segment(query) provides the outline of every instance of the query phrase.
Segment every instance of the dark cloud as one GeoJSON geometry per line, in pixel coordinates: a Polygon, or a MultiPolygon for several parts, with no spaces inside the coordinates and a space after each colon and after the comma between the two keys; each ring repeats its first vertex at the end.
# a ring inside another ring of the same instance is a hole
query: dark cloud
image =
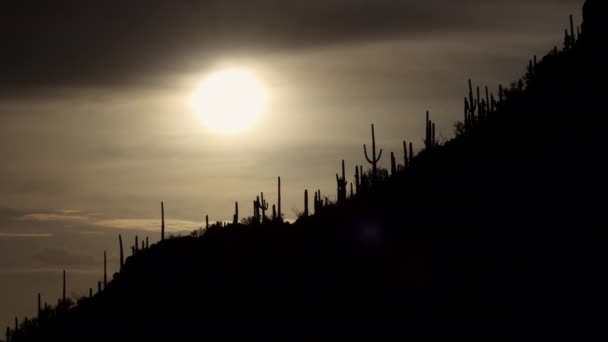
{"type": "MultiPolygon", "coordinates": [[[[475,30],[491,27],[502,21],[505,14],[502,7],[517,10],[518,4],[532,3],[528,1],[466,0],[461,1],[443,0],[412,1],[378,0],[370,1],[352,0],[279,1],[275,0],[171,1],[148,0],[141,1],[23,1],[4,4],[0,14],[0,38],[3,43],[3,52],[0,56],[0,91],[5,95],[36,89],[57,87],[110,86],[159,82],[155,78],[168,72],[181,71],[204,65],[215,57],[226,55],[250,54],[254,51],[293,49],[359,40],[384,38],[397,35],[415,35],[440,31],[475,30]]],[[[549,3],[577,2],[576,0],[541,0],[536,3],[549,3]]]]}

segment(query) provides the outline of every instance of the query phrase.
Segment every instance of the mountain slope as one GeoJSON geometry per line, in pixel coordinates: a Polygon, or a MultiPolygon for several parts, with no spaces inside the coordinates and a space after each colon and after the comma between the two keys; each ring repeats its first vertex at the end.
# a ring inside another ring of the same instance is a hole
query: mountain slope
{"type": "MultiPolygon", "coordinates": [[[[12,341],[58,340],[161,339],[193,339],[206,336],[291,337],[328,335],[347,336],[484,336],[517,337],[531,330],[545,334],[567,332],[585,312],[590,313],[600,300],[606,234],[602,230],[605,225],[605,150],[602,83],[606,81],[605,27],[605,3],[591,0],[586,2],[584,32],[573,47],[543,57],[522,82],[505,91],[494,112],[446,144],[419,153],[408,169],[380,182],[342,204],[328,206],[319,213],[290,224],[232,225],[210,229],[201,237],[185,237],[165,240],[128,258],[124,268],[104,291],[75,307],[38,322],[38,328],[19,331],[12,341]]],[[[590,317],[581,322],[592,326],[598,318],[590,317]]]]}

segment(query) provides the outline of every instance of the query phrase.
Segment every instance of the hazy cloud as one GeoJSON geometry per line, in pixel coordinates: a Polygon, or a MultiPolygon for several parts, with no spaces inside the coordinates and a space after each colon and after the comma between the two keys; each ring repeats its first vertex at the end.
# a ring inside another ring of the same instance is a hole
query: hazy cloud
{"type": "MultiPolygon", "coordinates": [[[[56,222],[71,226],[75,224],[84,224],[95,227],[151,231],[159,231],[161,222],[160,219],[136,218],[113,218],[94,213],[88,213],[72,210],[62,210],[64,211],[49,212],[31,213],[20,216],[16,220],[23,221],[56,222]]],[[[191,231],[198,228],[200,224],[192,221],[176,219],[165,219],[166,230],[170,232],[191,231]]]]}
{"type": "Polygon", "coordinates": [[[4,4],[0,14],[0,38],[4,43],[0,61],[0,95],[27,93],[36,90],[55,91],[59,88],[79,88],[87,86],[123,87],[129,85],[162,84],[166,75],[177,72],[185,72],[206,66],[221,58],[274,52],[297,53],[297,49],[401,36],[416,36],[428,34],[505,29],[507,20],[516,20],[522,29],[535,24],[522,21],[519,11],[547,10],[551,6],[583,2],[576,0],[501,1],[497,0],[429,0],[425,1],[363,0],[320,0],[298,1],[259,0],[165,1],[158,0],[136,1],[61,1],[23,1],[4,4]]]}
{"type": "Polygon", "coordinates": [[[48,238],[53,236],[53,234],[49,233],[24,233],[8,232],[4,232],[0,231],[0,238],[48,238]]]}

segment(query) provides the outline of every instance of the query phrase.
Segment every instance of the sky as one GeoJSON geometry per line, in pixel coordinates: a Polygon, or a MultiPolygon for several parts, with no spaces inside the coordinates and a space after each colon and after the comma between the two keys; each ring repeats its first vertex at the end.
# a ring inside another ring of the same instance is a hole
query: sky
{"type": "Polygon", "coordinates": [[[523,75],[528,59],[561,45],[570,12],[579,23],[583,0],[436,0],[416,1],[398,0],[220,1],[105,1],[24,1],[0,4],[0,159],[0,328],[18,316],[35,314],[36,292],[42,292],[43,300],[54,302],[60,296],[61,270],[68,270],[68,293],[84,295],[101,277],[103,249],[108,251],[111,272],[117,268],[118,233],[131,242],[135,235],[160,238],[160,201],[164,201],[168,231],[187,231],[200,227],[206,214],[213,220],[231,220],[235,200],[241,204],[241,217],[250,216],[253,198],[262,191],[272,204],[276,201],[276,176],[282,176],[284,216],[292,218],[303,209],[303,189],[319,189],[330,198],[335,198],[335,174],[345,158],[348,178],[353,179],[354,165],[366,165],[361,144],[371,144],[370,124],[375,123],[377,144],[386,151],[380,163],[387,167],[391,150],[401,156],[401,141],[412,141],[417,150],[422,146],[425,110],[429,110],[443,141],[453,136],[453,123],[461,118],[468,77],[495,90],[499,83],[508,84],[523,75]],[[267,91],[267,102],[261,118],[254,125],[234,136],[208,131],[191,105],[191,97],[207,74],[227,68],[243,68],[255,75],[267,91]]]}

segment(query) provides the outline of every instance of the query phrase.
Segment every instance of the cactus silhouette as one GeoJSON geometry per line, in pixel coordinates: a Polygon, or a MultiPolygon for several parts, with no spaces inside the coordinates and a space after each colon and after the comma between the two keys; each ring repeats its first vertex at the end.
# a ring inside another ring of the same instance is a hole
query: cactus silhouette
{"type": "Polygon", "coordinates": [[[279,175],[278,179],[277,184],[278,182],[278,192],[277,211],[277,217],[280,222],[283,220],[281,208],[281,178],[279,175]]]}
{"type": "Polygon", "coordinates": [[[337,172],[336,174],[337,188],[337,197],[338,203],[344,203],[346,200],[347,187],[346,189],[347,182],[345,176],[345,162],[346,161],[342,160],[342,175],[340,178],[337,172]]]}
{"type": "Polygon", "coordinates": [[[209,218],[207,214],[205,217],[205,226],[207,230],[209,227],[209,218]]]}
{"type": "Polygon", "coordinates": [[[270,209],[269,208],[269,204],[264,199],[264,195],[262,191],[261,196],[261,198],[259,204],[262,214],[261,218],[262,222],[265,222],[266,220],[266,210],[270,209]]]}
{"type": "Polygon", "coordinates": [[[435,123],[430,119],[430,115],[428,110],[426,113],[426,136],[425,141],[424,139],[426,149],[429,150],[436,146],[435,131],[435,123]]]}
{"type": "Polygon", "coordinates": [[[66,299],[66,272],[67,271],[63,270],[63,274],[62,291],[62,299],[65,303],[66,299]]]}
{"type": "Polygon", "coordinates": [[[41,318],[42,309],[41,304],[41,295],[42,294],[38,293],[37,298],[37,316],[40,321],[41,318]]]}
{"type": "Polygon", "coordinates": [[[574,29],[573,17],[571,13],[569,17],[570,23],[570,46],[572,47],[575,45],[576,41],[574,29]]]}
{"type": "Polygon", "coordinates": [[[372,166],[372,181],[376,181],[377,179],[377,164],[380,159],[381,159],[382,154],[382,150],[381,148],[377,157],[376,156],[376,146],[375,137],[374,124],[371,124],[372,140],[372,155],[371,159],[368,155],[366,146],[364,143],[364,152],[366,159],[372,166]]]}
{"type": "Polygon", "coordinates": [[[314,208],[315,214],[320,213],[323,207],[323,202],[320,189],[314,193],[314,208]]]}
{"type": "Polygon", "coordinates": [[[309,216],[308,198],[308,191],[309,190],[305,189],[304,194],[304,209],[303,216],[305,217],[309,216]]]}
{"type": "Polygon", "coordinates": [[[475,126],[476,117],[476,113],[478,108],[477,103],[475,100],[473,92],[472,81],[470,78],[468,81],[469,90],[468,97],[469,98],[465,97],[465,130],[469,130],[475,126]]]}
{"type": "Polygon", "coordinates": [[[119,233],[119,242],[120,260],[120,269],[118,270],[123,271],[124,261],[123,244],[121,235],[119,233]]]}
{"type": "Polygon", "coordinates": [[[161,241],[164,241],[165,233],[165,229],[164,212],[164,204],[161,200],[161,241]]]}
{"type": "Polygon", "coordinates": [[[273,204],[272,209],[272,221],[276,221],[277,219],[277,215],[276,206],[277,205],[273,204]]]}
{"type": "Polygon", "coordinates": [[[104,251],[104,268],[103,283],[104,289],[106,288],[107,284],[107,257],[105,249],[104,251]]]}
{"type": "Polygon", "coordinates": [[[136,254],[139,250],[138,236],[136,235],[135,238],[134,251],[136,254]]]}
{"type": "Polygon", "coordinates": [[[403,141],[403,147],[404,159],[404,163],[403,165],[404,169],[408,169],[410,164],[410,161],[408,155],[408,150],[406,141],[403,141]]]}
{"type": "Polygon", "coordinates": [[[260,215],[260,200],[259,196],[257,196],[253,203],[254,207],[254,222],[256,223],[260,223],[261,218],[260,215]]]}
{"type": "Polygon", "coordinates": [[[239,218],[238,202],[235,201],[235,209],[233,217],[233,224],[236,225],[238,224],[239,218]]]}
{"type": "Polygon", "coordinates": [[[391,176],[396,176],[397,172],[397,166],[394,154],[395,153],[391,152],[391,176]]]}
{"type": "Polygon", "coordinates": [[[357,194],[361,193],[360,192],[361,181],[360,180],[359,167],[357,166],[355,166],[355,189],[357,194]]]}

